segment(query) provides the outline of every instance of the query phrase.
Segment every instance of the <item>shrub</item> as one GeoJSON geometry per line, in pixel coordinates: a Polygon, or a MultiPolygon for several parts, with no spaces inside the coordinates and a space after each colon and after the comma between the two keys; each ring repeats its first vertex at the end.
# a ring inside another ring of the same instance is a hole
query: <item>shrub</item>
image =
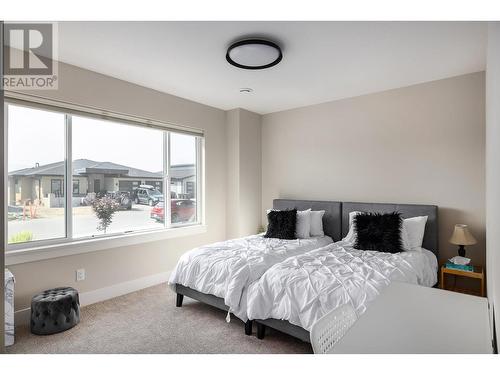
{"type": "Polygon", "coordinates": [[[33,233],[29,231],[21,231],[11,236],[9,240],[9,243],[19,243],[31,241],[33,238],[33,233]]]}
{"type": "Polygon", "coordinates": [[[104,195],[103,197],[94,199],[92,203],[92,208],[96,215],[99,221],[99,225],[97,226],[97,230],[106,232],[106,230],[112,222],[113,215],[119,208],[119,204],[113,199],[104,195]]]}

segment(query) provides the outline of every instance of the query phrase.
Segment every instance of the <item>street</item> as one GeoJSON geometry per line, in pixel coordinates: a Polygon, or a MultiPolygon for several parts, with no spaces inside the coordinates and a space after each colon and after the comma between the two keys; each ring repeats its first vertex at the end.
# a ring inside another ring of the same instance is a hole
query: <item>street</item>
{"type": "MultiPolygon", "coordinates": [[[[59,210],[58,215],[49,217],[21,220],[23,219],[13,220],[8,222],[8,233],[9,239],[17,233],[27,231],[33,234],[33,241],[47,239],[60,238],[65,236],[65,226],[63,210],[59,210]]],[[[163,228],[163,223],[159,223],[150,218],[151,207],[144,205],[138,205],[134,204],[131,211],[119,211],[114,214],[112,223],[107,230],[107,234],[114,233],[122,233],[127,231],[159,228],[163,228]]],[[[84,209],[73,216],[73,233],[74,238],[103,234],[105,233],[97,230],[98,221],[90,207],[79,207],[76,209],[84,209]]]]}

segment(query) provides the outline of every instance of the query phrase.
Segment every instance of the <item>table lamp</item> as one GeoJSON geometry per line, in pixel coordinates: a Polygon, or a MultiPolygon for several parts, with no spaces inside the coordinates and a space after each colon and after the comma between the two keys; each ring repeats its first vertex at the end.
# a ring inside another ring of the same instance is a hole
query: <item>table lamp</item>
{"type": "Polygon", "coordinates": [[[451,243],[459,246],[458,253],[460,257],[465,257],[465,250],[464,246],[469,245],[473,245],[477,243],[476,239],[473,236],[470,232],[467,225],[461,224],[456,224],[452,235],[449,241],[451,243]]]}

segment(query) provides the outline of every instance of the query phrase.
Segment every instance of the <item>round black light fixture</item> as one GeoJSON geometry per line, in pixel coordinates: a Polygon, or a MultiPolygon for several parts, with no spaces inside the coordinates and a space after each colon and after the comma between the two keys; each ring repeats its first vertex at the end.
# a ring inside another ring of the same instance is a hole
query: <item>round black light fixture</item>
{"type": "Polygon", "coordinates": [[[244,69],[256,70],[269,68],[276,65],[281,61],[283,57],[281,49],[276,43],[262,39],[246,39],[233,43],[228,49],[226,55],[226,60],[232,65],[244,69]]]}

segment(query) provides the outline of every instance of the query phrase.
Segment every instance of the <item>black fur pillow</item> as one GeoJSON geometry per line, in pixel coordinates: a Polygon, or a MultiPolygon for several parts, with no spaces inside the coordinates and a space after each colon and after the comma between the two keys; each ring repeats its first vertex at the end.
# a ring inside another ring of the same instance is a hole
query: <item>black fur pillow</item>
{"type": "Polygon", "coordinates": [[[296,221],[297,209],[291,210],[285,210],[281,211],[275,210],[270,211],[267,215],[268,221],[268,226],[267,231],[264,237],[268,238],[289,239],[296,239],[296,233],[295,235],[296,225],[296,221]]]}
{"type": "Polygon", "coordinates": [[[396,212],[383,214],[379,213],[362,213],[355,216],[354,220],[354,224],[357,233],[357,237],[354,246],[355,249],[366,250],[373,250],[382,252],[397,253],[403,251],[401,236],[402,219],[399,212],[396,212]]]}

